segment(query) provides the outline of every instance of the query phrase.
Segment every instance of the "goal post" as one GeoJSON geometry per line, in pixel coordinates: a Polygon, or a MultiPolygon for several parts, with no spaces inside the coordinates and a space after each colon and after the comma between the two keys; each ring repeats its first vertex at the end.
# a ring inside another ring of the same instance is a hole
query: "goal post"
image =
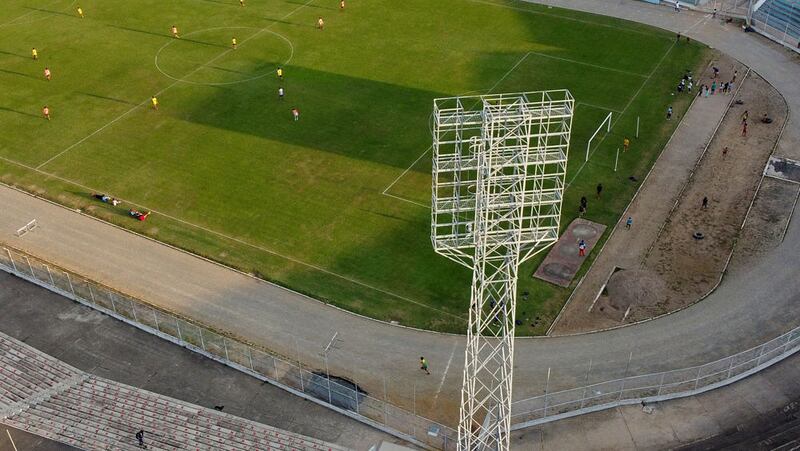
{"type": "Polygon", "coordinates": [[[612,112],[609,112],[608,114],[588,141],[587,144],[585,161],[589,162],[588,161],[590,152],[591,144],[594,139],[598,133],[602,130],[605,124],[607,129],[607,133],[610,132],[611,124],[612,112]]]}

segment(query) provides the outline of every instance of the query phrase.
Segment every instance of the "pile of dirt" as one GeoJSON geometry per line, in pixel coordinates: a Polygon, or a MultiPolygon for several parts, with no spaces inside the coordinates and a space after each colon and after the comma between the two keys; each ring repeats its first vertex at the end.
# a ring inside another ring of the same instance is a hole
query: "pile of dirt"
{"type": "Polygon", "coordinates": [[[609,306],[619,311],[626,311],[631,305],[652,307],[662,304],[666,299],[666,288],[664,280],[657,274],[649,270],[643,269],[636,270],[624,270],[615,272],[608,282],[606,288],[609,306]]]}

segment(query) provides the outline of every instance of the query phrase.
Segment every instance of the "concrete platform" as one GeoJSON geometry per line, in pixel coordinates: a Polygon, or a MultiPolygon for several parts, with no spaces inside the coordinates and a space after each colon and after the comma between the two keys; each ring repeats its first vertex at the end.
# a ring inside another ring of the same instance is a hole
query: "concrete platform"
{"type": "Polygon", "coordinates": [[[800,184],[800,161],[780,157],[772,156],[769,160],[765,168],[764,173],[766,176],[800,184]]]}
{"type": "Polygon", "coordinates": [[[588,256],[606,229],[605,225],[578,218],[571,223],[534,274],[535,277],[563,287],[568,287],[576,274],[587,257],[579,257],[578,243],[582,238],[586,244],[586,255],[588,256]]]}

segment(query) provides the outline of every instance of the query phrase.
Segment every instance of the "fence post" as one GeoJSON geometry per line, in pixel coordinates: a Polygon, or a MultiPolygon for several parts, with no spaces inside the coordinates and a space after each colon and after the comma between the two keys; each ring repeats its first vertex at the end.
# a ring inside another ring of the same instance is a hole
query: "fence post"
{"type": "Polygon", "coordinates": [[[46,269],[48,273],[49,278],[51,283],[51,285],[55,287],[54,279],[53,278],[52,273],[48,265],[43,265],[46,269]]]}
{"type": "Polygon", "coordinates": [[[113,293],[109,292],[109,298],[112,304],[112,311],[113,309],[116,313],[116,304],[115,302],[113,293]]]}
{"type": "Polygon", "coordinates": [[[177,331],[178,333],[178,337],[180,341],[184,341],[182,337],[182,334],[180,328],[179,320],[176,318],[175,317],[177,331]]]}
{"type": "Polygon", "coordinates": [[[325,368],[326,372],[326,376],[328,389],[329,399],[329,404],[332,404],[332,392],[330,378],[329,370],[328,366],[327,353],[324,357],[325,368]]]}
{"type": "Polygon", "coordinates": [[[249,346],[247,346],[248,354],[249,361],[251,370],[255,371],[252,356],[252,348],[249,346]]]}
{"type": "Polygon", "coordinates": [[[700,374],[702,367],[703,366],[699,367],[698,366],[697,374],[695,379],[695,383],[694,390],[698,389],[699,381],[700,374]]]}
{"type": "Polygon", "coordinates": [[[356,378],[354,373],[353,375],[353,381],[355,385],[355,399],[356,413],[360,415],[359,406],[360,402],[359,401],[359,397],[358,388],[359,386],[356,378]]]}
{"type": "Polygon", "coordinates": [[[15,262],[11,253],[9,249],[7,248],[6,247],[6,251],[12,264],[12,266],[15,272],[19,272],[16,266],[15,262]]]}
{"type": "Polygon", "coordinates": [[[619,395],[618,397],[618,401],[622,399],[622,394],[624,390],[625,383],[628,376],[628,373],[630,365],[632,358],[632,350],[629,355],[629,359],[627,363],[625,372],[621,383],[619,395]]]}
{"type": "Polygon", "coordinates": [[[730,379],[734,360],[733,356],[730,356],[729,359],[730,361],[728,371],[727,369],[726,379],[730,379]]]}
{"type": "Polygon", "coordinates": [[[303,373],[302,364],[300,360],[299,348],[298,344],[297,339],[294,335],[293,337],[296,350],[296,356],[298,365],[301,387],[301,392],[305,392],[304,388],[303,373]]]}
{"type": "Polygon", "coordinates": [[[67,277],[68,282],[70,287],[70,291],[71,291],[74,298],[77,298],[77,296],[75,293],[75,291],[73,285],[71,281],[71,278],[68,272],[64,272],[67,277]]]}
{"type": "Polygon", "coordinates": [[[583,393],[581,401],[580,409],[584,408],[586,398],[586,394],[588,389],[588,385],[589,375],[591,371],[593,362],[593,359],[590,358],[589,367],[586,374],[583,393]]]}
{"type": "Polygon", "coordinates": [[[658,388],[657,395],[655,396],[660,396],[663,386],[665,376],[666,372],[662,372],[658,388]]]}
{"type": "Polygon", "coordinates": [[[25,259],[29,267],[29,269],[31,273],[31,277],[36,280],[37,279],[34,273],[32,266],[28,257],[26,256],[24,256],[25,259]]]}
{"type": "Polygon", "coordinates": [[[790,332],[786,334],[787,339],[786,342],[783,347],[783,352],[782,350],[781,354],[785,354],[789,344],[791,341],[791,337],[793,332],[790,331],[790,332]]]}
{"type": "Polygon", "coordinates": [[[202,330],[199,326],[195,326],[197,327],[200,338],[201,346],[204,351],[208,351],[207,350],[204,343],[203,332],[202,334],[203,328],[202,330]]]}
{"type": "Polygon", "coordinates": [[[387,398],[387,385],[385,376],[384,375],[383,380],[384,396],[383,405],[384,421],[384,425],[388,425],[387,408],[386,410],[387,398]]]}
{"type": "Polygon", "coordinates": [[[548,399],[549,382],[551,373],[551,367],[548,367],[548,368],[545,391],[544,398],[544,403],[543,418],[546,418],[547,415],[548,399]]]}
{"type": "Polygon", "coordinates": [[[275,377],[274,375],[276,381],[279,380],[278,373],[277,365],[276,361],[276,357],[272,356],[271,357],[273,361],[273,365],[275,374],[275,377]]]}
{"type": "Polygon", "coordinates": [[[227,342],[224,336],[222,337],[226,360],[230,361],[227,346],[227,342]]]}
{"type": "Polygon", "coordinates": [[[760,366],[762,357],[764,352],[765,344],[762,344],[760,347],[759,351],[759,355],[758,355],[756,367],[760,366]]]}
{"type": "Polygon", "coordinates": [[[128,299],[130,303],[131,310],[134,321],[138,322],[137,314],[136,314],[134,301],[130,299],[128,299]]]}
{"type": "MultiPolygon", "coordinates": [[[[86,283],[90,293],[91,301],[94,304],[96,304],[95,298],[93,292],[91,285],[91,283],[87,280],[85,280],[85,284],[86,283]]],[[[113,304],[112,302],[112,306],[113,308],[113,304]]],[[[114,311],[116,312],[115,308],[114,311]]]]}
{"type": "Polygon", "coordinates": [[[153,313],[154,321],[156,327],[157,328],[155,329],[160,331],[159,323],[158,322],[156,310],[154,308],[152,309],[153,313]]]}

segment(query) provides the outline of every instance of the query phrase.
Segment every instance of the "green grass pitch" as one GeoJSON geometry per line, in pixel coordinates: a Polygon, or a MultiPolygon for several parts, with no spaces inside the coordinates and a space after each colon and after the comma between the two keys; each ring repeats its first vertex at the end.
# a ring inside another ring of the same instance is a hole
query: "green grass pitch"
{"type": "MultiPolygon", "coordinates": [[[[169,243],[222,262],[360,314],[412,326],[452,332],[464,331],[471,272],[433,253],[430,242],[430,114],[434,97],[568,88],[579,102],[574,120],[563,226],[576,216],[579,197],[590,196],[588,219],[613,225],[637,187],[627,176],[643,178],[678,121],[664,121],[665,108],[672,104],[679,119],[692,98],[670,94],[685,68],[703,68],[711,53],[700,44],[676,43],[674,34],[618,20],[504,0],[348,0],[343,12],[337,0],[247,0],[245,8],[236,0],[5,0],[0,11],[0,179],[169,243]],[[586,141],[606,114],[613,112],[613,132],[598,135],[589,164],[583,164],[586,141]],[[625,136],[633,136],[637,116],[641,117],[641,136],[621,159],[618,173],[612,171],[615,150],[625,136]],[[118,208],[97,202],[89,196],[96,190],[124,200],[118,208]],[[155,212],[146,222],[135,221],[126,215],[131,207],[155,212]],[[591,196],[598,181],[606,187],[602,202],[591,196]],[[154,93],[159,99],[159,111],[151,110],[149,100],[154,93]],[[50,106],[52,121],[42,119],[41,108],[50,106]],[[177,25],[182,39],[171,38],[170,26],[177,25]],[[274,73],[280,64],[286,72],[283,82],[274,73]],[[51,82],[42,77],[45,66],[52,70],[51,82]],[[300,110],[300,121],[292,121],[292,107],[300,110]],[[315,28],[318,17],[325,19],[324,31],[315,28]],[[39,50],[38,62],[30,58],[33,46],[39,50]],[[277,97],[280,86],[285,87],[285,100],[277,97]],[[76,15],[80,4],[86,18],[76,15]]],[[[520,305],[521,335],[545,330],[569,292],[530,278],[539,258],[522,266],[519,291],[531,293],[520,305]]]]}

